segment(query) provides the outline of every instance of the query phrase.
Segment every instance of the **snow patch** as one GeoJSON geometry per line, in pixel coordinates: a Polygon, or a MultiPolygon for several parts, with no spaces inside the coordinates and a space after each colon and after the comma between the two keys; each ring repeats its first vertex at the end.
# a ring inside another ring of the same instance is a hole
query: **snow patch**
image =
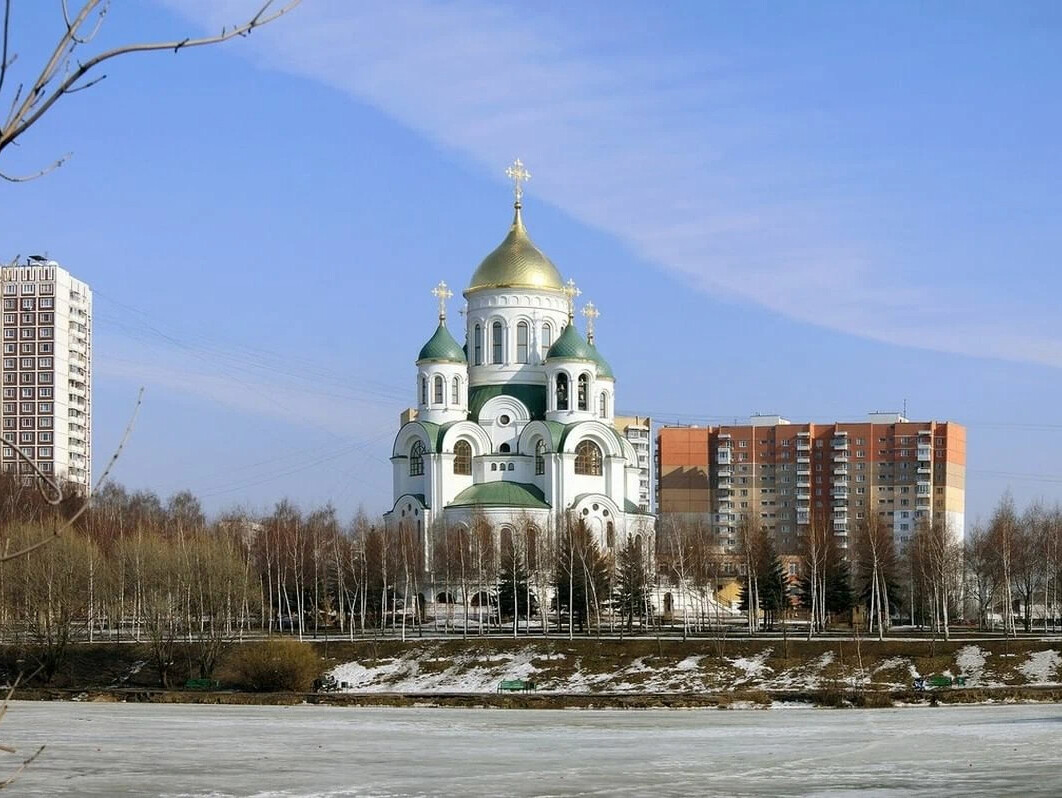
{"type": "Polygon", "coordinates": [[[958,651],[956,655],[956,664],[961,674],[966,676],[968,685],[973,686],[981,686],[987,657],[984,651],[978,645],[967,645],[958,651]]]}
{"type": "Polygon", "coordinates": [[[1057,684],[1056,676],[1059,666],[1062,662],[1057,651],[1050,649],[1030,653],[1026,662],[1019,666],[1020,671],[1030,683],[1039,684],[1057,684]]]}
{"type": "Polygon", "coordinates": [[[771,653],[773,649],[766,649],[753,657],[748,657],[728,658],[728,660],[733,667],[744,672],[744,677],[735,679],[735,684],[741,684],[756,680],[771,670],[766,664],[766,660],[771,653]]]}

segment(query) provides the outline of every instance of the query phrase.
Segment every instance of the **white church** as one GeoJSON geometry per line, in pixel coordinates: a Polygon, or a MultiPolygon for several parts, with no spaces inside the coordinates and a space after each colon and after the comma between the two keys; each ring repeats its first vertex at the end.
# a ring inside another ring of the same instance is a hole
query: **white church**
{"type": "Polygon", "coordinates": [[[654,517],[638,507],[639,469],[633,446],[613,428],[616,379],[594,342],[593,323],[597,313],[590,302],[582,309],[588,325],[585,336],[575,328],[575,300],[580,292],[532,242],[522,220],[522,182],[531,177],[518,159],[506,172],[515,184],[515,216],[504,241],[479,264],[463,294],[466,300],[464,346],[457,342],[446,325],[446,300],[453,295],[442,282],[431,292],[439,299],[439,325],[417,356],[416,411],[397,433],[392,454],[394,504],[386,519],[389,526],[402,524],[417,529],[428,557],[427,533],[437,525],[467,526],[475,519],[484,519],[499,534],[520,524],[532,524],[545,531],[564,513],[584,521],[604,551],[621,548],[630,536],[651,542],[654,517]]]}

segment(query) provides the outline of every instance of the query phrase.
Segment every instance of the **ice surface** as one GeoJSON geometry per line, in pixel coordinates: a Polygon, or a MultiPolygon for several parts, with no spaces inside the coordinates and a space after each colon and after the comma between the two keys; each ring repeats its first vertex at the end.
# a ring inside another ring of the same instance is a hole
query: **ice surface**
{"type": "MultiPolygon", "coordinates": [[[[45,752],[26,772],[11,794],[35,796],[111,796],[335,798],[342,796],[527,796],[828,795],[832,796],[953,795],[1062,795],[1062,773],[1056,764],[1062,705],[974,706],[877,710],[693,711],[488,710],[42,703],[14,702],[2,726],[3,740],[25,752],[47,742],[45,752]]],[[[20,757],[5,757],[9,772],[20,757]]]]}

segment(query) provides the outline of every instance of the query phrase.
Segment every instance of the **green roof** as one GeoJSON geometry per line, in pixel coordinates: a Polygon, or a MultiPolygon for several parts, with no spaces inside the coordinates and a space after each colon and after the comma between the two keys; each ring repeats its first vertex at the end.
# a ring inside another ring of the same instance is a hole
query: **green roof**
{"type": "Polygon", "coordinates": [[[624,512],[630,514],[636,514],[653,517],[651,513],[644,511],[636,504],[629,499],[624,499],[624,512]]]}
{"type": "Polygon", "coordinates": [[[438,328],[433,335],[420,351],[417,362],[427,361],[448,362],[466,364],[467,360],[464,350],[455,340],[446,327],[444,322],[440,321],[438,328]]]}
{"type": "Polygon", "coordinates": [[[575,359],[597,363],[597,358],[592,347],[578,332],[573,324],[569,323],[558,338],[549,349],[547,355],[547,360],[556,359],[575,359]]]}
{"type": "MultiPolygon", "coordinates": [[[[436,453],[442,451],[442,442],[446,431],[450,427],[459,422],[449,422],[441,425],[426,421],[414,420],[403,426],[402,429],[410,424],[420,426],[424,431],[428,441],[428,446],[427,451],[430,453],[436,453]]],[[[397,456],[407,456],[405,453],[397,456]]]]}
{"type": "Polygon", "coordinates": [[[471,419],[478,422],[480,412],[485,404],[491,399],[503,395],[511,396],[521,402],[528,410],[532,419],[543,419],[546,411],[546,386],[521,383],[509,383],[502,385],[485,385],[469,387],[469,411],[471,419]]]}
{"type": "Polygon", "coordinates": [[[549,509],[549,505],[545,502],[543,492],[533,484],[501,481],[495,481],[473,485],[460,492],[448,506],[452,507],[467,506],[508,507],[519,507],[535,509],[549,509]]]}
{"type": "Polygon", "coordinates": [[[590,343],[589,346],[593,354],[594,360],[598,367],[598,378],[615,379],[615,378],[610,366],[593,343],[590,343]]]}

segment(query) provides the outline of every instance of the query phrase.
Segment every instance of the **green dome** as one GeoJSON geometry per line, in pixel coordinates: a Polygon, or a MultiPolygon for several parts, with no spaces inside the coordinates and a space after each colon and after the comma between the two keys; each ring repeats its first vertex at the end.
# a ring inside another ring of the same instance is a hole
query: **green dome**
{"type": "Polygon", "coordinates": [[[438,328],[433,335],[420,351],[417,362],[427,361],[448,362],[463,364],[467,364],[467,359],[464,350],[455,340],[446,327],[444,322],[440,321],[438,328]]]}
{"type": "Polygon", "coordinates": [[[597,370],[599,378],[611,379],[614,380],[615,378],[610,366],[606,360],[601,354],[594,344],[590,343],[589,346],[593,353],[594,360],[598,367],[597,370]]]}
{"type": "Polygon", "coordinates": [[[593,348],[578,332],[573,324],[569,323],[558,338],[549,349],[547,355],[547,360],[558,359],[571,359],[588,361],[597,363],[600,356],[596,354],[593,348]]]}
{"type": "Polygon", "coordinates": [[[484,259],[474,273],[467,291],[491,288],[525,288],[560,291],[563,287],[561,275],[555,266],[531,241],[523,224],[518,205],[509,233],[501,244],[484,259]]]}

